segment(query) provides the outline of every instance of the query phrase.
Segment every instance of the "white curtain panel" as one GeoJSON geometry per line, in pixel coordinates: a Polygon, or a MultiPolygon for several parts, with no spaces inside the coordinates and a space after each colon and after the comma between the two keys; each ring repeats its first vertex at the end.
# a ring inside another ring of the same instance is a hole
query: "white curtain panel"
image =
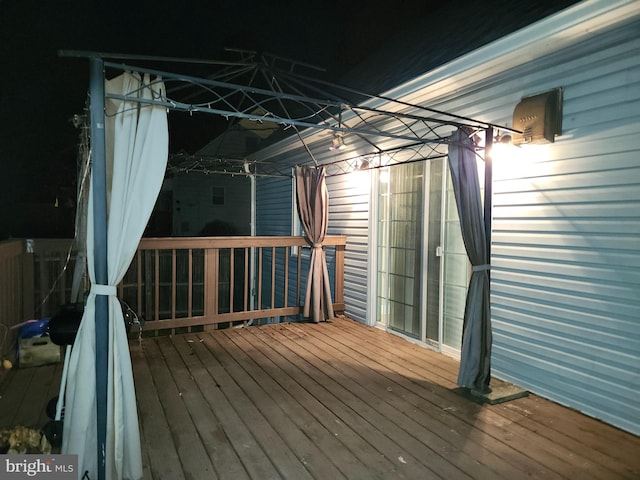
{"type": "MultiPolygon", "coordinates": [[[[142,479],[141,447],[134,384],[127,338],[121,306],[115,294],[115,287],[123,278],[134,256],[162,185],[168,156],[168,133],[166,109],[160,106],[145,105],[138,102],[106,99],[106,118],[108,217],[108,286],[95,286],[92,195],[88,211],[87,251],[89,272],[92,286],[70,358],[66,398],[62,453],[79,454],[79,473],[89,472],[90,479],[97,478],[97,439],[95,349],[95,298],[97,292],[109,294],[109,340],[106,465],[106,479],[142,479]]],[[[117,94],[147,99],[162,99],[166,90],[160,79],[140,78],[138,74],[125,73],[110,81],[106,81],[105,89],[107,94],[117,94]]]]}

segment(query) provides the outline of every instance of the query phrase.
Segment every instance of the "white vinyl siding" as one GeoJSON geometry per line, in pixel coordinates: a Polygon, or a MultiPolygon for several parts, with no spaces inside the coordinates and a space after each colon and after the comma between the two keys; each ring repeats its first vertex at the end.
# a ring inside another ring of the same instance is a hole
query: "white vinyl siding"
{"type": "MultiPolygon", "coordinates": [[[[556,56],[564,61],[559,65],[549,62],[546,70],[524,66],[500,83],[499,90],[507,97],[513,92],[534,93],[556,85],[564,88],[563,134],[553,145],[528,147],[520,170],[497,162],[494,172],[494,203],[492,273],[493,374],[526,387],[533,391],[636,433],[640,432],[640,403],[636,400],[640,387],[640,188],[640,44],[637,34],[640,28],[637,23],[619,32],[593,40],[556,56]],[[589,52],[599,45],[605,48],[589,52]]],[[[492,102],[497,114],[499,102],[492,102]]]]}
{"type": "MultiPolygon", "coordinates": [[[[290,236],[292,229],[292,199],[293,183],[290,177],[284,176],[280,177],[258,177],[256,181],[256,236],[290,236]]],[[[287,306],[296,305],[296,293],[294,287],[297,281],[297,257],[290,254],[285,254],[284,248],[278,248],[275,253],[276,257],[275,288],[274,307],[284,307],[284,287],[285,283],[284,272],[284,261],[289,262],[289,295],[287,299],[287,306]]],[[[273,258],[271,249],[265,248],[262,255],[262,290],[261,307],[271,307],[271,294],[272,284],[271,269],[273,258]]],[[[304,260],[302,266],[301,275],[304,280],[309,267],[308,256],[303,255],[304,260]]],[[[256,276],[260,270],[256,264],[256,276]]],[[[259,261],[258,255],[255,262],[259,261]]],[[[300,296],[305,296],[303,291],[300,296]]],[[[305,285],[303,280],[302,289],[305,285]]]]}
{"type": "Polygon", "coordinates": [[[256,182],[256,235],[260,236],[265,235],[270,235],[287,236],[291,235],[291,218],[292,186],[291,178],[282,176],[284,177],[257,177],[256,182]]]}
{"type": "MultiPolygon", "coordinates": [[[[178,236],[196,236],[210,222],[218,221],[233,225],[237,234],[244,235],[250,234],[251,193],[249,179],[243,176],[217,175],[207,175],[196,173],[176,175],[172,180],[173,190],[173,206],[174,218],[173,235],[178,236]],[[224,192],[224,204],[217,204],[212,201],[214,189],[224,192]]],[[[228,230],[219,234],[229,234],[228,230]]]]}
{"type": "Polygon", "coordinates": [[[367,306],[369,247],[368,245],[370,172],[359,172],[359,175],[341,175],[327,178],[327,186],[329,193],[329,219],[328,234],[334,234],[347,235],[347,244],[345,254],[345,285],[344,289],[346,310],[345,312],[349,317],[367,323],[367,306]]]}

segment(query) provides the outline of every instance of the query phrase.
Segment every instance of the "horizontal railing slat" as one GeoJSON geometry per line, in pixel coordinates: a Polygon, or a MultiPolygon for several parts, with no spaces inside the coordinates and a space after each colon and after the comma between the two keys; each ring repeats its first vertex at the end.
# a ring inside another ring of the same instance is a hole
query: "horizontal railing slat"
{"type": "MultiPolygon", "coordinates": [[[[304,237],[294,236],[222,236],[218,237],[191,237],[143,238],[139,245],[139,249],[144,250],[159,249],[157,250],[178,249],[201,249],[216,248],[220,249],[229,248],[275,247],[282,246],[308,246],[309,244],[304,237]]],[[[327,235],[322,245],[328,246],[346,245],[347,237],[343,235],[327,235]]]]}
{"type": "Polygon", "coordinates": [[[190,317],[175,319],[170,319],[146,322],[144,325],[144,330],[169,329],[205,325],[212,325],[222,323],[253,320],[278,316],[294,316],[301,313],[301,307],[289,307],[285,308],[261,309],[252,311],[225,313],[212,316],[190,317]]]}

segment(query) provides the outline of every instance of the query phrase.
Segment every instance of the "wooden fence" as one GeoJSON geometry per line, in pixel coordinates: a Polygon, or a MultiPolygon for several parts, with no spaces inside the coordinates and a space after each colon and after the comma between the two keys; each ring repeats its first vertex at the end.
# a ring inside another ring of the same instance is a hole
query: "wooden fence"
{"type": "Polygon", "coordinates": [[[13,356],[16,334],[11,328],[24,320],[25,316],[25,311],[30,306],[25,304],[24,271],[23,264],[25,257],[25,242],[21,240],[0,241],[0,357],[4,359],[13,356]]]}
{"type": "Polygon", "coordinates": [[[0,357],[5,358],[14,358],[17,332],[13,327],[28,320],[48,318],[58,310],[59,306],[69,302],[71,289],[71,284],[76,257],[72,247],[74,241],[63,239],[18,239],[0,242],[0,357]]]}

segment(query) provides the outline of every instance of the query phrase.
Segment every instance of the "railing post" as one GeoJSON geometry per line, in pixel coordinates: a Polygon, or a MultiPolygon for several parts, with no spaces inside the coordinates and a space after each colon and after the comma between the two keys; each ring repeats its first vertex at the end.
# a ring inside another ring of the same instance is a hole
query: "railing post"
{"type": "Polygon", "coordinates": [[[344,304],[344,269],[345,249],[345,245],[336,245],[335,250],[335,281],[334,304],[344,304]]]}
{"type": "Polygon", "coordinates": [[[155,268],[155,259],[153,250],[144,250],[144,308],[143,312],[147,320],[155,320],[157,313],[155,310],[154,296],[155,288],[154,274],[155,268]],[[154,268],[151,267],[153,263],[154,268]]]}
{"type": "Polygon", "coordinates": [[[215,248],[206,248],[204,256],[204,293],[205,297],[204,314],[206,318],[212,318],[218,315],[218,287],[219,277],[218,273],[219,269],[219,249],[215,248]]]}
{"type": "Polygon", "coordinates": [[[33,240],[29,239],[25,241],[21,264],[22,272],[22,319],[33,319],[35,315],[35,277],[33,245],[33,240]]]}

